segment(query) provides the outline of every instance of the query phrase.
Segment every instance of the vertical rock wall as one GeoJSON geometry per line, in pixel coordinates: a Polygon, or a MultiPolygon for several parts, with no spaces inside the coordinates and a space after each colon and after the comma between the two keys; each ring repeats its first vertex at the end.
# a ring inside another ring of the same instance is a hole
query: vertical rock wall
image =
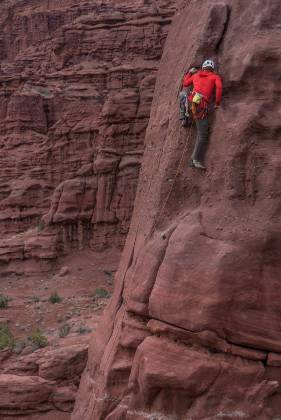
{"type": "Polygon", "coordinates": [[[81,384],[73,420],[199,419],[238,418],[270,420],[279,418],[281,405],[280,264],[280,118],[280,6],[278,1],[189,0],[181,2],[164,50],[146,140],[146,147],[133,218],[116,281],[115,292],[91,345],[88,365],[81,384]],[[207,173],[199,172],[186,166],[195,139],[195,129],[183,129],[178,121],[177,94],[185,68],[208,57],[215,59],[224,81],[224,95],[222,109],[212,113],[210,142],[206,161],[207,173]]]}
{"type": "Polygon", "coordinates": [[[30,270],[29,260],[38,261],[35,270],[43,269],[42,262],[50,262],[59,255],[73,249],[88,247],[97,250],[112,246],[122,247],[127,233],[133,207],[145,135],[159,62],[169,26],[175,9],[173,1],[150,1],[137,0],[130,2],[97,1],[93,2],[66,0],[61,1],[33,0],[28,2],[7,0],[1,3],[0,34],[0,149],[0,258],[1,270],[7,272],[30,270]]]}

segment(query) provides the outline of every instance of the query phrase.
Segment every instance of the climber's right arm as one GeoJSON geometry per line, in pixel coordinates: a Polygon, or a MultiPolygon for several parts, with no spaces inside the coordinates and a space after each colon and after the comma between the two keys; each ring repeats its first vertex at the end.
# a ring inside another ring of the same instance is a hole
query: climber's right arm
{"type": "Polygon", "coordinates": [[[193,85],[193,76],[194,76],[190,71],[184,78],[183,83],[183,87],[187,87],[191,85],[192,83],[193,85]]]}

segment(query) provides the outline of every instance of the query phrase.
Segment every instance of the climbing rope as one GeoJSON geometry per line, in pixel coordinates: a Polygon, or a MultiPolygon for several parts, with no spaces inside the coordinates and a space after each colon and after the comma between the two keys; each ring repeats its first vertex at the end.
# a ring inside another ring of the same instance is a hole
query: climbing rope
{"type": "MultiPolygon", "coordinates": [[[[126,315],[125,307],[122,308],[122,300],[125,279],[128,271],[131,266],[131,264],[138,234],[142,223],[142,218],[139,218],[137,226],[134,233],[133,245],[129,257],[127,267],[123,275],[122,282],[122,288],[121,294],[120,305],[116,313],[116,314],[120,311],[121,307],[123,312],[119,313],[120,317],[117,321],[117,325],[113,325],[112,334],[108,341],[107,346],[107,350],[104,356],[103,365],[107,366],[109,361],[113,355],[115,346],[118,341],[120,334],[122,330],[122,325],[126,315]]],[[[194,124],[194,120],[192,120],[192,123],[189,129],[186,142],[182,152],[180,160],[178,165],[176,171],[171,187],[161,208],[160,209],[157,220],[155,219],[151,229],[149,237],[151,237],[155,231],[159,217],[161,217],[167,205],[175,184],[177,178],[180,172],[181,167],[186,153],[188,148],[192,133],[192,128],[194,124]]],[[[166,140],[168,136],[168,128],[166,134],[159,153],[156,172],[159,170],[161,159],[164,151],[166,140]]],[[[146,196],[147,198],[143,207],[148,208],[148,199],[150,194],[152,183],[155,177],[153,173],[150,178],[146,196]]],[[[94,410],[94,407],[91,409],[94,410]]],[[[138,258],[136,255],[136,259],[138,258]]]]}
{"type": "MultiPolygon", "coordinates": [[[[119,313],[120,317],[117,321],[117,325],[113,325],[112,334],[108,341],[107,346],[107,350],[104,356],[103,364],[104,366],[108,365],[108,362],[112,356],[122,328],[122,324],[125,318],[126,312],[124,306],[121,313],[119,313]]],[[[192,134],[193,120],[187,136],[186,144],[183,149],[181,157],[178,165],[176,171],[174,178],[168,193],[164,202],[160,210],[157,218],[161,217],[167,205],[173,190],[183,162],[189,143],[192,134]]],[[[128,263],[127,267],[124,271],[122,282],[122,286],[124,289],[124,284],[127,273],[131,265],[130,263],[134,256],[134,250],[140,227],[142,223],[142,218],[139,218],[137,226],[134,232],[133,245],[128,259],[128,263]]],[[[166,141],[168,134],[168,128],[158,157],[158,161],[156,165],[156,174],[159,169],[160,164],[161,160],[164,150],[166,141]]],[[[145,205],[146,209],[150,194],[152,183],[155,177],[153,173],[149,181],[146,198],[145,205]]],[[[157,224],[157,220],[155,219],[151,229],[150,236],[152,236],[156,228],[157,224]]],[[[122,301],[123,291],[122,289],[120,300],[120,305],[116,313],[118,313],[122,306],[122,301]]],[[[183,2],[184,8],[191,3],[192,0],[187,1],[189,2],[183,2]]],[[[94,410],[94,406],[92,406],[92,411],[94,410]]],[[[138,256],[135,257],[137,260],[138,256]]]]}
{"type": "MultiPolygon", "coordinates": [[[[188,147],[192,132],[194,122],[192,119],[192,123],[189,130],[186,143],[183,149],[179,163],[177,167],[176,171],[171,187],[165,200],[161,208],[159,213],[158,218],[162,215],[166,207],[174,187],[176,180],[178,176],[188,147]]],[[[118,339],[126,313],[125,309],[123,307],[123,313],[118,321],[118,325],[113,327],[113,331],[107,347],[109,347],[108,349],[107,356],[105,356],[104,364],[107,365],[109,360],[113,353],[115,345],[118,339]]],[[[142,221],[140,217],[138,223],[135,233],[134,241],[129,259],[129,261],[132,259],[136,241],[142,221]]],[[[157,220],[155,220],[151,228],[150,237],[152,236],[156,228],[157,224],[157,220]]],[[[151,186],[154,179],[154,175],[152,175],[149,183],[147,197],[149,197],[151,186]]],[[[166,134],[159,156],[161,158],[164,150],[164,147],[167,136],[166,134]]],[[[124,288],[124,283],[129,267],[127,267],[123,276],[122,282],[124,288]]],[[[148,201],[146,200],[144,208],[147,208],[148,201]]],[[[157,170],[159,169],[159,165],[161,160],[159,158],[157,170]]]]}
{"type": "MultiPolygon", "coordinates": [[[[107,365],[109,360],[112,356],[115,346],[119,336],[126,313],[125,309],[123,307],[123,312],[121,315],[117,325],[113,325],[112,334],[107,344],[107,355],[104,355],[105,358],[103,364],[107,365]]],[[[171,187],[165,200],[160,210],[159,215],[162,215],[166,207],[175,184],[177,178],[185,155],[188,147],[192,132],[192,128],[194,122],[192,121],[187,138],[185,146],[182,153],[180,161],[177,167],[176,173],[172,183],[171,187]]],[[[133,257],[134,250],[140,227],[142,223],[142,218],[139,218],[137,226],[134,232],[133,244],[128,260],[128,262],[132,261],[133,257]]],[[[160,164],[161,160],[164,150],[166,141],[168,134],[168,128],[158,156],[158,161],[156,165],[156,174],[159,169],[160,164]]],[[[150,178],[146,195],[147,199],[145,203],[145,208],[147,208],[148,200],[150,194],[152,183],[154,179],[154,172],[150,178]]],[[[123,289],[126,276],[131,264],[129,263],[123,275],[122,281],[122,285],[123,289]]],[[[150,237],[152,236],[155,230],[157,225],[157,221],[155,220],[151,228],[150,237]]],[[[190,4],[192,0],[189,0],[185,7],[190,4]]],[[[122,289],[121,296],[122,300],[123,291],[122,289]]],[[[119,307],[117,313],[121,307],[121,302],[119,307]]],[[[176,96],[178,99],[178,94],[176,96]]],[[[182,78],[181,81],[182,84],[182,78]]]]}
{"type": "MultiPolygon", "coordinates": [[[[185,155],[188,147],[192,132],[192,128],[194,123],[194,120],[192,120],[192,123],[189,129],[189,134],[188,132],[187,140],[182,153],[181,158],[177,167],[176,173],[172,182],[171,187],[165,200],[162,207],[161,206],[158,216],[158,220],[161,217],[166,207],[170,197],[175,185],[176,180],[179,174],[184,158],[185,155]]],[[[157,225],[157,220],[155,220],[152,226],[150,236],[151,237],[154,232],[157,225]]]]}
{"type": "MultiPolygon", "coordinates": [[[[107,348],[108,348],[107,356],[105,356],[104,364],[107,365],[109,360],[111,357],[121,329],[123,320],[124,320],[126,312],[124,309],[121,318],[118,325],[113,327],[112,334],[108,342],[107,348]],[[112,341],[110,346],[110,340],[112,341]]],[[[124,282],[128,271],[130,267],[130,261],[132,260],[136,242],[139,231],[141,224],[141,218],[139,218],[137,226],[134,232],[134,237],[133,244],[130,255],[128,261],[127,267],[124,273],[122,280],[122,286],[124,290],[124,282]]],[[[163,153],[165,144],[168,134],[168,129],[167,131],[158,156],[158,161],[156,167],[156,173],[159,169],[160,163],[163,153]]],[[[150,178],[146,197],[149,197],[150,192],[153,180],[154,180],[154,173],[150,178]]],[[[147,199],[144,206],[147,207],[148,201],[147,199]]],[[[121,309],[121,304],[120,306],[117,312],[121,309]]],[[[121,297],[123,293],[123,289],[121,295],[121,297]]]]}
{"type": "MultiPolygon", "coordinates": [[[[122,327],[126,312],[123,307],[123,312],[120,317],[116,326],[113,326],[112,334],[108,342],[107,347],[107,355],[105,355],[104,363],[102,364],[107,365],[110,358],[111,358],[122,327]]],[[[178,165],[176,171],[171,187],[163,204],[160,210],[158,217],[162,215],[167,205],[175,184],[177,178],[179,174],[183,161],[185,155],[188,147],[192,132],[194,122],[193,119],[187,136],[187,140],[185,145],[178,165]]],[[[140,216],[134,233],[133,245],[129,257],[128,262],[132,261],[136,242],[140,228],[143,221],[140,216]]],[[[166,133],[162,146],[158,155],[158,160],[156,166],[156,174],[159,169],[162,156],[165,148],[166,140],[168,136],[168,128],[166,133]]],[[[151,189],[152,183],[155,177],[154,172],[151,176],[149,182],[146,195],[147,198],[144,204],[144,208],[148,208],[148,200],[150,196],[151,189]]],[[[124,289],[124,284],[127,273],[131,265],[129,262],[123,275],[122,282],[122,286],[124,289]]],[[[152,226],[149,237],[152,237],[157,225],[157,220],[155,220],[152,226]]],[[[120,306],[117,312],[121,309],[121,303],[120,306]]],[[[121,296],[124,294],[122,289],[121,296]]],[[[178,95],[175,96],[178,98],[178,95]]]]}

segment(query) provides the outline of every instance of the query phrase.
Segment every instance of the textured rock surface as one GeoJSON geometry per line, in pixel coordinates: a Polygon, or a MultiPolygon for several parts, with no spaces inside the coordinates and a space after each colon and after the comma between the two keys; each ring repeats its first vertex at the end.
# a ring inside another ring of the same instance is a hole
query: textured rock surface
{"type": "Polygon", "coordinates": [[[281,404],[281,381],[280,356],[281,352],[279,279],[280,275],[280,153],[280,88],[278,81],[281,68],[278,53],[280,42],[280,9],[278,1],[191,1],[181,1],[166,45],[157,82],[150,123],[147,132],[144,160],[131,227],[118,273],[115,291],[90,348],[88,366],[84,373],[72,420],[196,419],[241,418],[266,420],[279,419],[281,404]],[[185,67],[208,56],[216,60],[224,80],[223,106],[213,117],[210,145],[207,156],[208,173],[199,173],[186,166],[195,135],[194,130],[187,131],[179,126],[177,111],[177,93],[185,67]]]}
{"type": "Polygon", "coordinates": [[[60,418],[60,412],[70,413],[72,411],[81,374],[85,367],[87,360],[87,355],[88,339],[80,336],[80,344],[73,344],[73,338],[67,339],[61,344],[62,348],[54,348],[42,349],[28,355],[24,355],[18,358],[14,356],[2,364],[0,379],[0,418],[14,416],[19,417],[41,412],[50,412],[50,418],[60,418]]]}
{"type": "Polygon", "coordinates": [[[44,380],[43,379],[29,376],[7,375],[0,375],[0,386],[1,394],[0,405],[2,414],[7,414],[11,413],[19,415],[19,414],[42,410],[50,409],[49,399],[51,394],[51,384],[44,380]]]}
{"type": "Polygon", "coordinates": [[[143,142],[148,121],[156,74],[163,47],[174,10],[174,2],[165,0],[156,2],[152,0],[114,1],[32,0],[28,2],[6,0],[1,2],[0,30],[0,149],[0,264],[2,272],[27,272],[48,269],[48,263],[72,249],[88,247],[98,250],[111,246],[123,247],[131,216],[143,150],[143,142]]]}

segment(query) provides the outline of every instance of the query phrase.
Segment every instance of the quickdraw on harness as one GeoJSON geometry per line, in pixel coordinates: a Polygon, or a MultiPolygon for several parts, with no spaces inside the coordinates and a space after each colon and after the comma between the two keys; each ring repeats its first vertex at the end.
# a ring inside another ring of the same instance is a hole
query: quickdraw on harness
{"type": "Polygon", "coordinates": [[[197,92],[193,91],[188,97],[188,105],[192,113],[193,117],[194,120],[207,118],[208,114],[208,101],[205,96],[197,92]]]}

